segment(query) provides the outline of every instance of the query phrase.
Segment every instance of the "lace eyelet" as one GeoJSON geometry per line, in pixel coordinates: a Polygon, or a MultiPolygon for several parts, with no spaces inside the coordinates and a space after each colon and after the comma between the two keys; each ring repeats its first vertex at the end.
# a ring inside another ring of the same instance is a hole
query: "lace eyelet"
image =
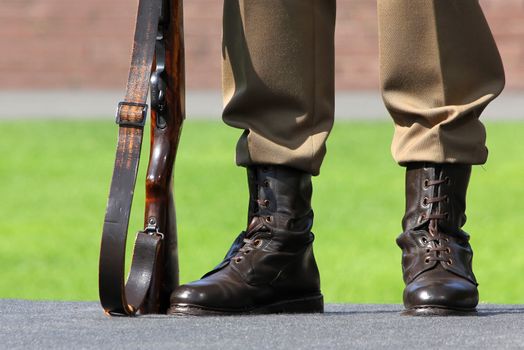
{"type": "Polygon", "coordinates": [[[428,189],[429,187],[429,179],[425,179],[423,182],[423,187],[424,189],[428,189]]]}
{"type": "Polygon", "coordinates": [[[261,247],[263,242],[261,239],[256,239],[254,242],[254,246],[257,248],[261,247]]]}
{"type": "Polygon", "coordinates": [[[234,260],[235,264],[236,264],[240,263],[243,259],[242,257],[236,257],[234,260]]]}
{"type": "Polygon", "coordinates": [[[265,187],[269,187],[270,185],[269,181],[268,180],[264,180],[263,182],[263,186],[265,187]]]}
{"type": "Polygon", "coordinates": [[[451,183],[450,177],[446,176],[448,177],[444,177],[446,178],[444,179],[446,184],[448,185],[452,184],[451,183]]]}
{"type": "Polygon", "coordinates": [[[272,221],[272,217],[270,216],[266,216],[265,219],[268,223],[271,223],[272,221]]]}
{"type": "Polygon", "coordinates": [[[430,253],[430,249],[428,247],[426,250],[427,253],[430,253]]]}
{"type": "Polygon", "coordinates": [[[263,205],[266,207],[268,207],[270,203],[270,201],[266,199],[266,200],[263,201],[263,205]]]}
{"type": "Polygon", "coordinates": [[[429,198],[428,197],[424,197],[422,201],[422,205],[423,207],[427,207],[429,203],[428,202],[429,198]]]}
{"type": "Polygon", "coordinates": [[[425,214],[421,214],[419,218],[419,223],[423,222],[426,218],[426,215],[425,214]]]}
{"type": "Polygon", "coordinates": [[[447,254],[451,254],[451,249],[449,248],[447,248],[446,251],[447,254]]]}
{"type": "Polygon", "coordinates": [[[430,258],[428,257],[426,257],[424,261],[427,265],[428,264],[430,263],[430,258]]]}
{"type": "Polygon", "coordinates": [[[452,259],[449,259],[447,262],[448,265],[452,265],[453,263],[452,259]]]}
{"type": "Polygon", "coordinates": [[[428,242],[426,237],[422,237],[421,240],[423,244],[427,244],[428,242]]]}

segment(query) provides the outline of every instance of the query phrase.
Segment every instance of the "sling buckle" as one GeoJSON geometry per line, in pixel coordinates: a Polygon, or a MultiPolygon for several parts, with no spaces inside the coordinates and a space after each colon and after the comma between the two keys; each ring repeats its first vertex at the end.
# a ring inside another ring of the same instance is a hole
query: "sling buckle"
{"type": "Polygon", "coordinates": [[[123,101],[118,103],[115,122],[120,126],[127,126],[143,128],[145,124],[147,117],[148,105],[143,103],[129,102],[123,101]],[[130,120],[126,118],[123,120],[121,111],[123,106],[133,107],[137,107],[142,108],[141,119],[137,120],[130,120]]]}

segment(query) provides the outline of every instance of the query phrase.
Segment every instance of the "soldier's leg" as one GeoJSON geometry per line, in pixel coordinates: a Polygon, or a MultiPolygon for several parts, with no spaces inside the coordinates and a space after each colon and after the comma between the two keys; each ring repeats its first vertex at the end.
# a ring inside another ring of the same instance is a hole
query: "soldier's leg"
{"type": "Polygon", "coordinates": [[[406,287],[404,291],[404,304],[411,314],[430,313],[448,313],[454,310],[473,311],[478,303],[477,284],[471,268],[472,252],[468,242],[469,237],[461,228],[465,222],[465,200],[471,165],[485,163],[487,156],[485,129],[479,118],[485,107],[503,90],[504,74],[500,57],[488,25],[477,0],[432,0],[422,1],[400,0],[378,0],[378,8],[380,28],[381,82],[384,101],[395,122],[395,133],[391,152],[398,163],[407,166],[406,185],[406,213],[403,220],[404,233],[396,240],[403,251],[403,270],[406,287]]]}
{"type": "Polygon", "coordinates": [[[225,0],[223,37],[224,97],[225,106],[223,117],[226,123],[244,131],[237,145],[237,164],[248,168],[249,199],[248,228],[238,236],[222,263],[200,280],[180,287],[172,294],[170,314],[254,313],[281,312],[321,312],[323,308],[318,271],[312,251],[313,236],[310,230],[313,222],[311,175],[318,175],[325,152],[325,142],[333,124],[334,94],[334,42],[335,0],[225,0]]]}
{"type": "Polygon", "coordinates": [[[226,0],[224,16],[223,60],[224,121],[231,126],[245,130],[237,145],[237,164],[244,166],[263,164],[278,164],[296,168],[314,175],[318,174],[325,151],[325,141],[333,125],[334,93],[334,44],[335,0],[264,0],[226,0]]]}

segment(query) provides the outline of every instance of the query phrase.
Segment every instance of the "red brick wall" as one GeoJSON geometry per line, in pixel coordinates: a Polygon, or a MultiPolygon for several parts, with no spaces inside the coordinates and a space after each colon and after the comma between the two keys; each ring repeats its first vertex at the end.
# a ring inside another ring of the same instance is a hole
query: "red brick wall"
{"type": "MultiPolygon", "coordinates": [[[[0,89],[40,88],[122,88],[126,79],[137,0],[2,0],[0,7],[0,89]]],[[[375,0],[339,0],[337,30],[337,89],[375,89],[378,84],[377,31],[375,0]]],[[[220,87],[220,37],[222,0],[194,0],[185,3],[188,88],[213,89],[220,87]]],[[[507,84],[509,88],[524,89],[524,0],[481,0],[504,59],[507,72],[507,84]]]]}

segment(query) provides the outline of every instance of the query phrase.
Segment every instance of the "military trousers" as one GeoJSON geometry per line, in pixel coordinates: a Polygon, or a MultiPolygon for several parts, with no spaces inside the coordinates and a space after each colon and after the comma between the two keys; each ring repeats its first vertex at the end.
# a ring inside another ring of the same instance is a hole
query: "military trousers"
{"type": "MultiPolygon", "coordinates": [[[[317,175],[326,152],[326,141],[334,122],[334,40],[336,13],[336,0],[224,0],[223,41],[223,88],[224,104],[223,119],[226,124],[244,130],[237,145],[237,164],[244,166],[260,164],[275,164],[286,165],[317,175]]],[[[394,159],[401,164],[416,161],[447,163],[482,164],[487,157],[485,128],[478,118],[484,109],[504,88],[504,73],[501,59],[491,32],[477,0],[378,0],[380,68],[380,84],[385,105],[395,123],[395,131],[391,148],[394,159]]],[[[358,115],[358,105],[354,110],[344,112],[358,115]]]]}

